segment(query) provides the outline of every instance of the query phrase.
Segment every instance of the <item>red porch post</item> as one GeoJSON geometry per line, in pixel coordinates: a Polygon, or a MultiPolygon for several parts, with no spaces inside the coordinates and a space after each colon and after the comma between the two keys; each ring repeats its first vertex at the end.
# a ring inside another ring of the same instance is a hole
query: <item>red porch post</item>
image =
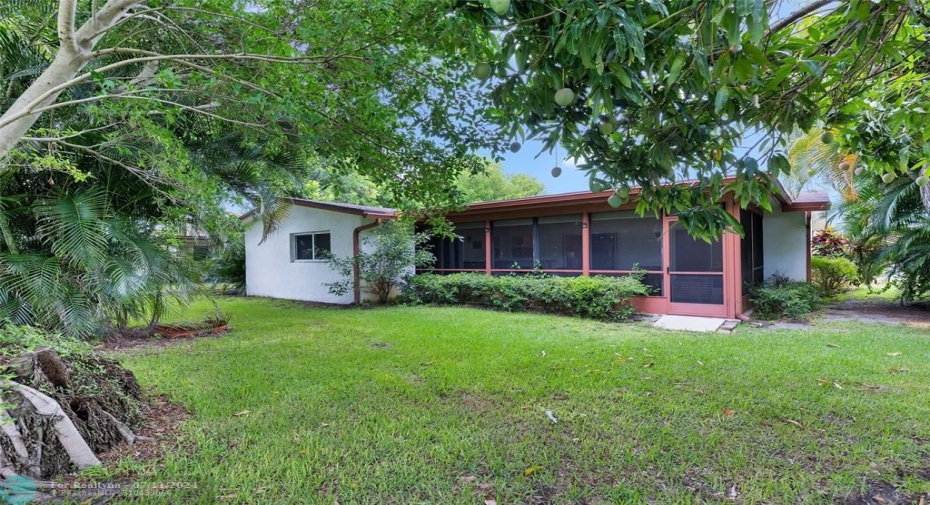
{"type": "Polygon", "coordinates": [[[590,214],[588,211],[584,211],[582,215],[582,276],[590,276],[590,214]]]}
{"type": "Polygon", "coordinates": [[[485,259],[486,265],[485,269],[486,275],[490,276],[492,267],[492,256],[491,233],[491,222],[488,218],[485,221],[485,241],[484,239],[485,247],[485,259]]]}
{"type": "MultiPolygon", "coordinates": [[[[741,238],[736,234],[726,232],[722,238],[724,242],[724,284],[725,304],[727,308],[727,318],[737,317],[743,312],[742,281],[741,242],[741,238]]],[[[731,195],[727,195],[726,200],[727,211],[736,219],[740,221],[740,206],[731,195]]]]}

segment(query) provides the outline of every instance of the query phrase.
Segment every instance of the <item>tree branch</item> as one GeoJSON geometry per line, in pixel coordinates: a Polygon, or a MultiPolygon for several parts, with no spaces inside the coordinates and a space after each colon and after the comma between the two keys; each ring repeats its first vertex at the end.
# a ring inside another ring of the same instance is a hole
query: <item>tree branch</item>
{"type": "MultiPolygon", "coordinates": [[[[97,68],[96,73],[102,73],[134,64],[161,61],[171,61],[182,62],[186,60],[249,60],[291,64],[324,62],[328,61],[328,57],[274,57],[248,53],[226,54],[197,54],[175,55],[162,55],[147,51],[125,48],[111,48],[92,53],[92,57],[110,54],[152,54],[153,56],[131,58],[97,68]]],[[[0,129],[21,118],[36,114],[35,107],[64,90],[93,78],[91,73],[84,73],[47,90],[32,101],[17,113],[3,119],[0,123],[0,129]]],[[[359,57],[345,56],[349,58],[364,60],[364,58],[359,57]]]]}
{"type": "Polygon", "coordinates": [[[773,25],[771,26],[766,34],[766,38],[783,29],[789,25],[796,22],[823,7],[836,2],[836,0],[817,0],[796,11],[781,19],[773,25]]]}
{"type": "Polygon", "coordinates": [[[149,13],[161,11],[165,9],[165,7],[160,7],[156,8],[147,8],[133,12],[127,15],[122,17],[111,25],[104,28],[92,34],[91,37],[95,38],[103,35],[109,31],[137,17],[143,16],[149,13]]]}
{"type": "MultiPolygon", "coordinates": [[[[153,189],[156,193],[161,194],[166,197],[169,201],[177,203],[179,201],[174,196],[155,185],[152,181],[153,178],[149,177],[145,170],[125,163],[121,161],[105,155],[96,150],[82,145],[65,142],[61,142],[62,145],[85,152],[104,161],[120,167],[135,175],[141,181],[153,189]]],[[[168,180],[162,179],[159,181],[176,189],[180,189],[177,185],[173,184],[168,180]]]]}
{"type": "Polygon", "coordinates": [[[75,38],[80,47],[86,50],[92,49],[97,40],[108,31],[133,7],[140,4],[144,4],[145,0],[109,0],[101,9],[78,29],[75,38]]]}
{"type": "Polygon", "coordinates": [[[115,127],[123,123],[115,123],[113,124],[109,124],[105,126],[83,130],[81,131],[56,137],[23,137],[22,140],[29,142],[60,142],[65,140],[82,136],[86,134],[110,129],[115,127]]]}
{"type": "Polygon", "coordinates": [[[58,14],[58,35],[60,44],[62,48],[66,48],[71,52],[77,52],[78,49],[74,39],[76,11],[77,7],[77,0],[60,0],[58,14]]]}
{"type": "Polygon", "coordinates": [[[173,92],[177,93],[186,92],[195,92],[194,90],[172,89],[145,89],[141,90],[128,91],[120,94],[112,94],[102,95],[64,102],[59,102],[33,111],[33,113],[38,114],[59,108],[72,105],[108,99],[123,99],[152,101],[163,105],[167,105],[202,114],[215,119],[230,123],[248,127],[260,128],[266,125],[248,122],[225,117],[218,114],[216,114],[205,111],[210,108],[214,108],[218,105],[214,102],[198,106],[194,106],[182,104],[176,101],[147,96],[141,96],[140,93],[151,92],[173,92]]]}

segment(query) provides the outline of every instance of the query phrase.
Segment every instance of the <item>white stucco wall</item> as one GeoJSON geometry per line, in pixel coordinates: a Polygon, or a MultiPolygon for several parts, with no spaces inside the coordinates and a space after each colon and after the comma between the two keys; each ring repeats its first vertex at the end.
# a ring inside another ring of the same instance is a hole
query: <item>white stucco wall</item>
{"type": "Polygon", "coordinates": [[[356,215],[303,207],[292,206],[279,228],[260,245],[262,229],[259,222],[248,222],[245,234],[247,294],[251,296],[263,296],[286,299],[343,304],[353,303],[353,293],[351,289],[342,296],[331,295],[324,284],[342,280],[324,261],[292,261],[291,246],[291,236],[296,234],[328,231],[331,235],[332,254],[342,258],[353,254],[353,232],[355,228],[374,221],[356,215]]]}
{"type": "Polygon", "coordinates": [[[806,281],[807,273],[807,241],[806,218],[805,212],[783,212],[777,211],[772,213],[766,213],[763,218],[763,238],[764,274],[766,279],[776,273],[787,276],[795,280],[806,281]]]}

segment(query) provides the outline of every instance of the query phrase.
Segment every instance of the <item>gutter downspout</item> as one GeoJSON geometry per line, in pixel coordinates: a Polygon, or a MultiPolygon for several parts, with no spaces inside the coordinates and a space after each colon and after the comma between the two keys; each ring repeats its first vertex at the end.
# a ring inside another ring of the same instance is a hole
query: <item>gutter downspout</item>
{"type": "Polygon", "coordinates": [[[360,253],[360,242],[359,237],[361,232],[378,226],[382,223],[382,219],[378,218],[375,222],[356,227],[353,232],[353,260],[354,258],[353,273],[354,305],[361,305],[360,269],[358,263],[358,257],[360,253]]]}

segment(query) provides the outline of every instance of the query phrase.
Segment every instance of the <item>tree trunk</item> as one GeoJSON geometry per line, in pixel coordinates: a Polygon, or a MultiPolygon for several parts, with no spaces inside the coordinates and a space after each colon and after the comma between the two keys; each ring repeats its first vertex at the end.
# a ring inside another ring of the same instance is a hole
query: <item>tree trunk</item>
{"type": "MultiPolygon", "coordinates": [[[[88,60],[75,51],[61,48],[52,63],[24,92],[0,118],[0,124],[8,119],[48,105],[54,102],[63,90],[55,92],[37,103],[33,103],[50,90],[73,79],[84,66],[88,60]]],[[[4,157],[25,135],[38,119],[41,114],[29,114],[18,118],[4,126],[0,126],[0,160],[4,157]]]]}
{"type": "Polygon", "coordinates": [[[66,84],[77,76],[87,63],[91,60],[96,42],[135,6],[142,4],[146,0],[109,0],[89,19],[78,29],[75,25],[75,19],[77,0],[59,0],[57,32],[59,36],[60,46],[53,61],[45,70],[0,117],[0,161],[18,144],[42,114],[31,112],[53,103],[66,88],[66,84]]]}

